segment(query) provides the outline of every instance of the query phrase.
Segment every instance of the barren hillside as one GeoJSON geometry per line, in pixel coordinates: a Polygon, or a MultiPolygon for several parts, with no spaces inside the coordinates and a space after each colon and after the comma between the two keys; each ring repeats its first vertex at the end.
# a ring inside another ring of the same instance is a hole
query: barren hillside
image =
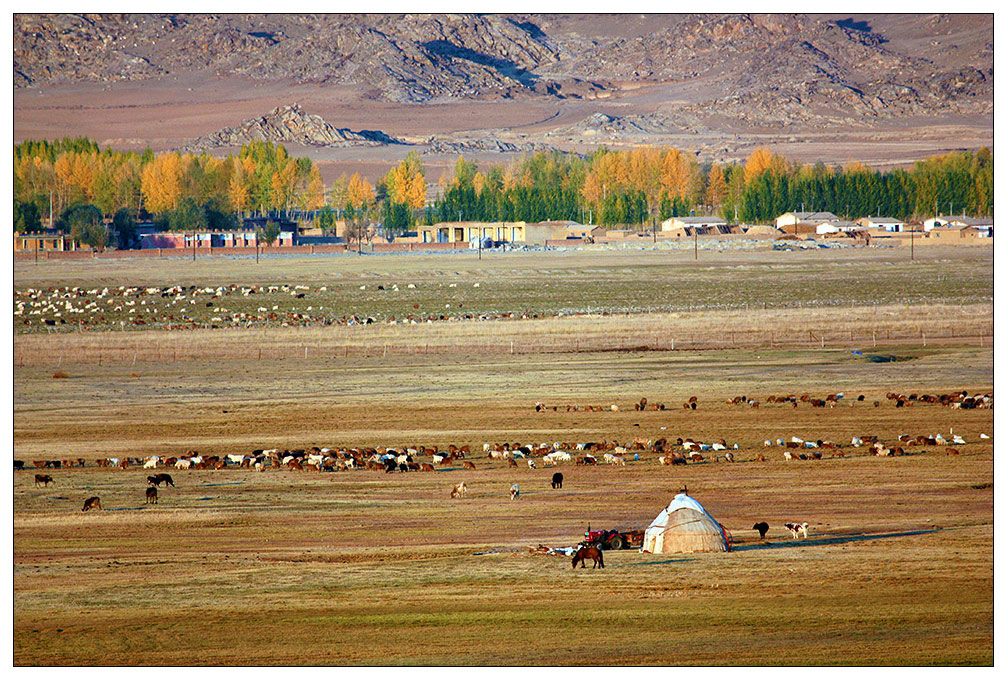
{"type": "MultiPolygon", "coordinates": [[[[723,158],[742,150],[745,135],[785,135],[774,141],[803,142],[823,132],[895,132],[899,139],[935,137],[934,151],[951,141],[966,147],[991,142],[993,71],[992,21],[990,15],[654,15],[18,15],[14,20],[15,137],[53,135],[60,109],[150,107],[151,93],[157,92],[156,132],[143,111],[132,110],[130,120],[145,122],[125,140],[179,148],[202,136],[198,147],[224,146],[239,141],[229,130],[279,107],[300,103],[334,130],[373,130],[427,145],[431,154],[467,149],[477,153],[511,153],[551,145],[571,150],[613,139],[617,143],[679,143],[682,135],[701,141],[696,151],[723,158]],[[231,106],[194,110],[214,100],[231,106]]],[[[102,124],[85,118],[70,126],[102,139],[102,124]]],[[[347,139],[337,133],[329,147],[384,138],[347,139]]]]}

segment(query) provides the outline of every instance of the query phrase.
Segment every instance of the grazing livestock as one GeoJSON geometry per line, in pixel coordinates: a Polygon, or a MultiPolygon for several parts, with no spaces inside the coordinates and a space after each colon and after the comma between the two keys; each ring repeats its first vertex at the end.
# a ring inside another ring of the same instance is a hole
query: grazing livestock
{"type": "Polygon", "coordinates": [[[807,529],[808,525],[807,521],[802,523],[785,523],[784,526],[791,532],[794,539],[798,538],[801,534],[805,539],[808,535],[807,529]]]}
{"type": "Polygon", "coordinates": [[[35,474],[34,483],[37,488],[40,484],[43,484],[47,487],[49,483],[54,483],[54,480],[52,476],[47,474],[35,474]]]}
{"type": "Polygon", "coordinates": [[[454,487],[450,494],[450,498],[464,498],[466,495],[467,487],[465,482],[461,482],[454,487]]]}
{"type": "Polygon", "coordinates": [[[552,475],[551,485],[553,489],[561,489],[563,481],[563,473],[557,472],[552,475]]]}
{"type": "Polygon", "coordinates": [[[25,464],[23,460],[14,460],[14,470],[23,470],[25,464]]]}
{"type": "Polygon", "coordinates": [[[148,483],[158,487],[162,482],[167,486],[175,487],[175,485],[171,476],[166,473],[160,473],[153,476],[148,476],[147,479],[148,483]]]}
{"type": "Polygon", "coordinates": [[[514,500],[518,499],[520,494],[519,485],[516,483],[511,486],[510,491],[510,500],[514,500]]]}
{"type": "Polygon", "coordinates": [[[160,458],[157,456],[152,456],[143,464],[143,468],[147,469],[156,468],[160,458]]]}
{"type": "Polygon", "coordinates": [[[516,468],[518,465],[515,459],[508,459],[508,467],[512,468],[516,468]]]}
{"type": "Polygon", "coordinates": [[[536,469],[536,465],[534,460],[529,458],[528,460],[527,458],[527,462],[529,469],[536,469]]]}
{"type": "Polygon", "coordinates": [[[764,540],[765,536],[769,529],[769,525],[763,521],[753,525],[752,529],[759,531],[760,539],[764,540]]]}
{"type": "Polygon", "coordinates": [[[467,469],[474,470],[476,469],[475,464],[467,460],[463,460],[462,463],[464,468],[467,469]]]}
{"type": "Polygon", "coordinates": [[[82,512],[86,512],[94,508],[101,510],[103,509],[100,502],[100,498],[96,496],[86,499],[82,508],[82,512]]]}
{"type": "Polygon", "coordinates": [[[35,460],[37,461],[33,461],[33,465],[38,469],[41,469],[46,467],[46,461],[42,460],[42,461],[35,460]]]}
{"type": "Polygon", "coordinates": [[[156,487],[146,487],[146,493],[145,504],[158,504],[158,493],[156,487]]]}
{"type": "Polygon", "coordinates": [[[585,563],[588,558],[594,561],[592,568],[604,568],[602,551],[596,546],[581,546],[574,555],[572,561],[572,568],[576,568],[577,564],[581,563],[581,568],[585,568],[585,563]]]}

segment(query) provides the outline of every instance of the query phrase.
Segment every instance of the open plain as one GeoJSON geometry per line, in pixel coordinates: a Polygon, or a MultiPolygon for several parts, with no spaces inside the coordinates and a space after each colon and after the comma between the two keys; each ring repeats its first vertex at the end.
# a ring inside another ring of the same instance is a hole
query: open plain
{"type": "MultiPolygon", "coordinates": [[[[100,329],[14,325],[14,457],[27,465],[14,473],[14,665],[990,665],[993,660],[993,438],[992,409],[966,410],[912,401],[900,408],[886,394],[992,393],[992,252],[984,247],[933,247],[915,255],[897,249],[719,252],[571,252],[475,255],[213,259],[15,262],[15,290],[144,286],[307,285],[304,299],[276,291],[265,305],[281,314],[310,305],[330,307],[321,315],[375,317],[374,324],[270,324],[177,330],[110,323],[100,329]],[[388,473],[363,469],[326,473],[267,469],[174,470],[175,487],[160,487],[158,505],[144,504],[147,469],[101,469],[94,461],[111,457],[247,454],[258,448],[470,446],[474,471],[456,462],[430,473],[388,473]],[[586,528],[644,528],[684,486],[733,534],[734,550],[723,554],[606,553],[604,570],[571,570],[569,559],[536,549],[575,545],[586,528]],[[650,450],[627,454],[625,467],[561,465],[563,488],[550,488],[551,468],[486,459],[482,444],[678,439],[725,440],[737,461],[662,466],[650,450]],[[893,446],[900,435],[963,436],[965,445],[904,446],[904,455],[879,458],[851,439],[873,434],[893,446]],[[786,461],[776,438],[836,441],[819,459],[786,461]],[[824,396],[844,393],[833,409],[767,402],[768,395],[824,396]],[[36,488],[33,461],[79,459],[85,467],[48,470],[56,483],[36,488]],[[809,521],[810,536],[794,540],[782,523],[809,521]],[[758,409],[725,402],[739,394],[761,401],[758,409]],[[100,496],[104,511],[80,511],[89,496],[100,496]],[[466,499],[447,497],[460,480],[469,486],[466,499]],[[759,520],[772,526],[764,542],[750,526],[759,520]],[[642,396],[666,410],[634,410],[642,396]],[[695,411],[681,405],[697,395],[695,411]]],[[[250,313],[264,303],[235,299],[214,302],[250,313]]]]}

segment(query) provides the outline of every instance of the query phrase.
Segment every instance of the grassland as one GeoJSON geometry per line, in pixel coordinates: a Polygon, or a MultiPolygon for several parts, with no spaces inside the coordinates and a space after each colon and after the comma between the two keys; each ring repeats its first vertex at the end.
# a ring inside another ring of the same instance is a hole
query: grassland
{"type": "MultiPolygon", "coordinates": [[[[992,410],[964,411],[926,405],[898,408],[884,398],[887,391],[992,391],[992,351],[985,337],[866,342],[862,320],[892,329],[978,315],[977,327],[991,316],[991,259],[967,251],[912,265],[872,251],[860,267],[843,253],[734,253],[708,263],[704,274],[684,261],[653,261],[661,278],[680,267],[693,276],[690,287],[747,286],[746,273],[782,266],[792,287],[812,292],[829,275],[836,290],[850,271],[866,270],[881,291],[884,269],[902,286],[915,276],[942,278],[942,293],[874,293],[852,306],[824,304],[816,292],[792,307],[772,304],[614,315],[614,302],[599,303],[597,316],[394,326],[17,334],[14,345],[14,457],[24,460],[85,457],[87,468],[55,471],[56,486],[35,489],[30,471],[14,473],[14,661],[16,665],[453,664],[852,664],[972,665],[992,663],[993,443],[992,410]],[[108,456],[245,452],[264,447],[426,444],[605,440],[689,436],[738,444],[737,462],[661,468],[647,452],[623,468],[566,467],[563,490],[549,488],[550,469],[511,469],[475,454],[476,471],[451,467],[429,474],[178,471],[156,506],[143,506],[144,470],[99,470],[93,459],[108,456]],[[570,570],[568,559],[531,552],[534,547],[573,545],[586,526],[642,528],[684,484],[735,536],[736,551],[715,555],[608,554],[604,571],[570,570]],[[765,438],[797,436],[848,442],[853,435],[948,434],[951,427],[968,441],[954,457],[937,448],[911,448],[904,457],[878,458],[847,446],[845,458],[784,462],[779,447],[763,448],[765,438]],[[826,321],[854,338],[822,348],[815,342],[693,350],[601,350],[617,334],[666,339],[669,332],[743,333],[771,326],[801,336],[826,321]],[[847,394],[835,409],[766,405],[765,395],[835,393],[847,394]],[[397,342],[416,351],[339,354],[338,347],[379,347],[397,342]],[[897,355],[904,360],[876,365],[848,351],[857,342],[864,351],[897,355]],[[542,343],[523,354],[487,348],[513,339],[542,343]],[[630,405],[642,396],[673,407],[666,412],[635,412],[630,405]],[[810,538],[792,541],[782,522],[810,521],[810,538]],[[543,351],[544,345],[582,336],[586,350],[543,351]],[[621,412],[565,411],[572,404],[620,404],[621,412]],[[764,400],[757,410],[724,403],[740,393],[764,400]],[[449,502],[447,493],[460,479],[469,483],[469,499],[449,502]],[[80,513],[83,497],[100,495],[106,512],[80,513]],[[749,527],[760,519],[773,525],[765,545],[749,527]],[[700,397],[696,412],[679,407],[692,393],[700,397]],[[511,503],[506,489],[520,483],[521,499],[511,503]],[[162,352],[132,360],[144,345],[162,352]],[[538,400],[560,409],[535,413],[538,400]],[[57,364],[69,377],[53,379],[57,364]]],[[[192,270],[142,262],[105,272],[89,262],[15,266],[15,286],[330,283],[342,259],[269,262],[253,276],[246,261],[203,261],[192,270]]],[[[339,273],[355,285],[372,273],[401,283],[454,270],[459,287],[479,282],[507,300],[507,272],[521,267],[538,284],[548,276],[569,279],[569,290],[605,286],[587,268],[605,269],[611,287],[641,266],[630,254],[611,254],[589,264],[562,256],[507,260],[492,281],[471,261],[453,257],[352,260],[339,273]]],[[[525,302],[531,312],[583,304],[542,288],[525,302]]],[[[642,289],[638,307],[657,308],[642,289]]]]}

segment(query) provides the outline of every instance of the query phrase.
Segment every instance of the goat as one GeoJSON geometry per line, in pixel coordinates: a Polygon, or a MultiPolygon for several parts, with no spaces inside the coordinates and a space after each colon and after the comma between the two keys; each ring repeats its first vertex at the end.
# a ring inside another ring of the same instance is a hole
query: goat
{"type": "Polygon", "coordinates": [[[100,502],[100,498],[96,496],[86,499],[82,508],[82,512],[86,512],[93,508],[95,508],[99,510],[103,509],[100,502]]]}
{"type": "Polygon", "coordinates": [[[158,493],[156,487],[146,487],[146,493],[145,504],[158,504],[158,493]]]}
{"type": "Polygon", "coordinates": [[[464,498],[466,495],[467,487],[465,482],[461,482],[454,487],[450,494],[450,498],[464,498]]]}
{"type": "Polygon", "coordinates": [[[553,489],[561,489],[563,481],[563,474],[559,472],[555,472],[552,477],[551,484],[553,489]]]}
{"type": "Polygon", "coordinates": [[[519,485],[516,483],[511,486],[510,491],[510,500],[514,500],[518,499],[520,494],[519,485]]]}
{"type": "Polygon", "coordinates": [[[763,521],[753,525],[752,529],[759,531],[760,539],[764,540],[765,536],[769,529],[769,525],[763,521]]]}

